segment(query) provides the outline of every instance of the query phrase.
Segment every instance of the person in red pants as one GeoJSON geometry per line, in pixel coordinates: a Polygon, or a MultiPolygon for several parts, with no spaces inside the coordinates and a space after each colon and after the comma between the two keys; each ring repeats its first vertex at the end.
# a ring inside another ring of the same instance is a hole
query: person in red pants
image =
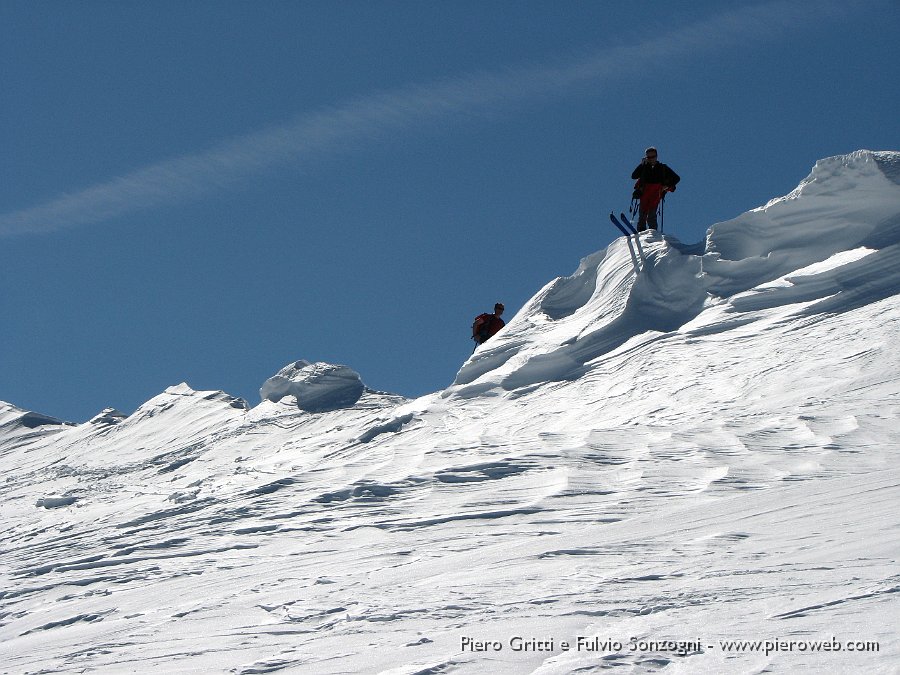
{"type": "Polygon", "coordinates": [[[634,196],[640,199],[639,216],[637,231],[643,231],[648,228],[657,230],[657,209],[666,192],[674,192],[680,177],[668,166],[658,161],[658,153],[656,147],[648,147],[645,152],[645,156],[637,167],[632,173],[632,179],[636,179],[634,196]]]}

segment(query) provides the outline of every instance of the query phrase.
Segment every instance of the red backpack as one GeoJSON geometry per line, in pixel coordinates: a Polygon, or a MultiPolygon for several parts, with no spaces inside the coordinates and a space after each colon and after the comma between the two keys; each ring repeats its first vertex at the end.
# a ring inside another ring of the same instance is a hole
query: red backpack
{"type": "Polygon", "coordinates": [[[472,327],[472,339],[478,338],[479,342],[482,343],[486,341],[491,335],[490,331],[495,317],[492,313],[482,313],[476,317],[472,327]]]}

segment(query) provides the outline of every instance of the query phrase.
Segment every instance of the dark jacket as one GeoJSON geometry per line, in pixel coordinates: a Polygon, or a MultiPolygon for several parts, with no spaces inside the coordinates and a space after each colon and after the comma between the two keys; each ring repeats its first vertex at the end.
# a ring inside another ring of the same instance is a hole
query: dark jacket
{"type": "Polygon", "coordinates": [[[637,167],[632,173],[631,178],[639,181],[638,187],[654,184],[665,185],[673,192],[681,178],[669,167],[665,164],[658,162],[654,165],[641,163],[637,167]]]}

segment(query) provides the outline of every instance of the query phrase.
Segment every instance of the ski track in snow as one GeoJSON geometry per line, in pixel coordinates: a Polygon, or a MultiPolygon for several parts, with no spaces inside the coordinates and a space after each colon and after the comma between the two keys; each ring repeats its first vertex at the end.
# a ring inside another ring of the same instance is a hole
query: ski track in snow
{"type": "Polygon", "coordinates": [[[266,382],[267,400],[252,408],[227,394],[174,386],[127,416],[110,409],[77,426],[0,403],[0,672],[200,672],[571,673],[626,667],[632,672],[786,672],[802,668],[833,672],[891,672],[897,660],[900,471],[894,461],[900,435],[900,358],[895,347],[900,328],[900,195],[897,154],[861,152],[822,161],[794,193],[711,229],[705,245],[687,246],[662,235],[644,235],[647,266],[637,279],[623,239],[584,259],[575,274],[551,282],[462,367],[452,387],[414,401],[364,389],[350,369],[297,362],[266,382]],[[879,641],[878,653],[738,652],[722,650],[718,640],[826,639],[879,641]],[[627,649],[631,637],[647,641],[700,639],[701,647],[687,652],[627,649]],[[560,643],[580,636],[623,642],[621,649],[562,651],[560,643]],[[508,642],[512,636],[554,641],[552,650],[515,652],[508,642]],[[474,652],[460,647],[463,637],[504,643],[501,651],[474,652]],[[318,399],[311,372],[332,387],[318,399]]]}

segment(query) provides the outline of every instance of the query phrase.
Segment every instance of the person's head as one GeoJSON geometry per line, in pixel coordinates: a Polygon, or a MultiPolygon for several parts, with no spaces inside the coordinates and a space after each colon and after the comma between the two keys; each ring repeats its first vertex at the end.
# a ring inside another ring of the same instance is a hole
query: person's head
{"type": "Polygon", "coordinates": [[[657,163],[658,153],[656,148],[651,146],[645,150],[645,156],[648,162],[653,163],[657,163]]]}
{"type": "Polygon", "coordinates": [[[503,312],[505,308],[503,304],[504,303],[499,303],[499,302],[495,304],[494,309],[494,314],[498,316],[500,316],[503,312]]]}

